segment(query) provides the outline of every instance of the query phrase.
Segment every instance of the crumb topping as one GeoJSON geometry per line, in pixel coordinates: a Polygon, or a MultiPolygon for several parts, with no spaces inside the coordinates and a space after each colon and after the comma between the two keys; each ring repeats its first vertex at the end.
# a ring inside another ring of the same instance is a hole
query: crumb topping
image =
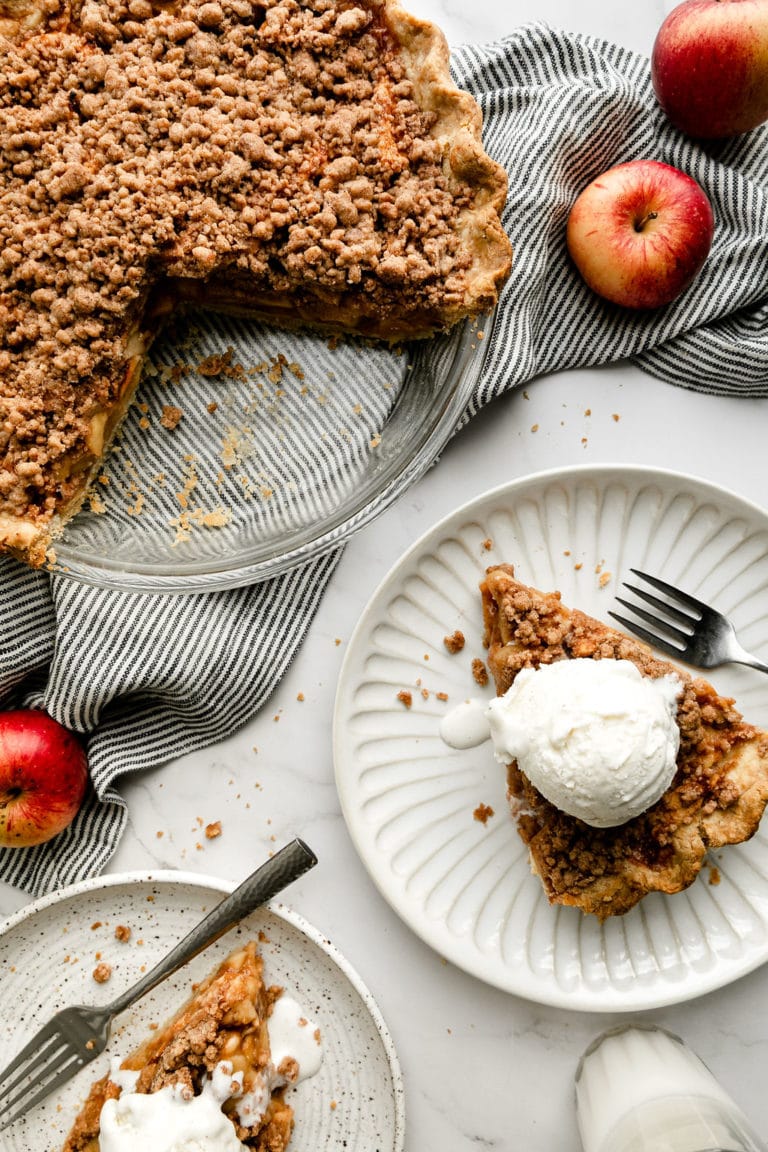
{"type": "Polygon", "coordinates": [[[380,5],[370,0],[192,0],[169,4],[138,0],[35,0],[43,22],[13,39],[0,38],[0,271],[0,513],[43,522],[82,485],[82,471],[101,455],[116,404],[135,382],[139,330],[151,329],[162,309],[157,286],[202,302],[218,296],[233,303],[290,299],[295,313],[337,311],[352,291],[362,330],[404,307],[433,326],[466,303],[466,270],[473,258],[456,222],[478,190],[452,178],[441,141],[429,135],[436,113],[420,110],[380,5]]]}
{"type": "MultiPolygon", "coordinates": [[[[273,1003],[281,989],[265,987],[262,977],[262,962],[252,941],[231,955],[195,989],[192,999],[163,1027],[151,1026],[155,1034],[123,1061],[122,1067],[138,1073],[135,1092],[151,1094],[171,1085],[190,1096],[199,1093],[204,1076],[211,1074],[219,1062],[225,1060],[232,1064],[233,1075],[241,1073],[244,1091],[256,1089],[271,1057],[266,1021],[273,1003]]],[[[240,1141],[257,1152],[285,1152],[291,1136],[293,1112],[283,1098],[283,1087],[275,1086],[268,1094],[264,1115],[248,1126],[241,1124],[231,1106],[224,1105],[240,1141]]],[[[64,1152],[91,1152],[98,1146],[99,1120],[104,1100],[120,1095],[120,1087],[106,1076],[95,1082],[64,1146],[64,1152]]]]}
{"type": "Polygon", "coordinates": [[[92,976],[95,982],[102,984],[107,982],[111,978],[112,972],[112,966],[108,962],[100,961],[93,970],[92,976]]]}
{"type": "Polygon", "coordinates": [[[446,635],[443,639],[443,643],[450,654],[455,654],[463,650],[465,643],[465,636],[460,630],[456,630],[452,634],[446,635]]]}
{"type": "Polygon", "coordinates": [[[177,427],[183,416],[183,410],[177,406],[173,405],[164,405],[162,411],[160,422],[163,427],[169,430],[173,430],[177,427]]]}
{"type": "Polygon", "coordinates": [[[677,892],[691,883],[700,870],[708,847],[743,841],[753,834],[768,799],[768,736],[744,721],[733,700],[720,696],[706,680],[693,677],[655,656],[651,649],[577,610],[564,607],[558,593],[544,593],[514,581],[511,565],[500,565],[488,570],[481,586],[488,662],[499,696],[507,690],[521,669],[573,658],[630,660],[646,676],[656,678],[674,672],[683,683],[677,715],[680,738],[676,775],[669,789],[651,809],[615,828],[594,828],[560,811],[536,790],[513,761],[508,767],[508,793],[520,834],[529,848],[534,865],[551,901],[577,905],[602,917],[627,911],[649,890],[677,892]]]}

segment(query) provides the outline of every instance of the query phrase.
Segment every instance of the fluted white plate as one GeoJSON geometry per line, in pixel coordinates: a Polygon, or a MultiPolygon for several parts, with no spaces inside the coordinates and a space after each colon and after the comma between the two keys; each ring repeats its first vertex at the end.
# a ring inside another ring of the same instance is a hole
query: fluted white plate
{"type": "MultiPolygon", "coordinates": [[[[609,465],[558,470],[534,475],[488,492],[445,518],[413,545],[376,590],[352,637],[340,677],[334,723],[336,779],[343,812],[358,853],[384,896],[416,934],[449,960],[488,983],[538,1002],[589,1011],[637,1010],[681,1001],[722,986],[768,959],[768,822],[750,842],[716,852],[688,891],[669,897],[653,893],[626,915],[601,924],[575,909],[549,906],[506,806],[504,768],[494,761],[489,743],[464,751],[451,749],[440,736],[441,718],[462,700],[492,695],[492,686],[480,690],[471,675],[471,660],[484,657],[479,581],[489,563],[512,562],[520,580],[545,590],[560,589],[565,602],[608,622],[620,583],[634,566],[681,586],[730,615],[746,648],[768,656],[768,517],[762,509],[705,481],[667,471],[609,465]],[[466,637],[465,649],[451,656],[442,639],[459,628],[466,637]],[[495,812],[484,824],[472,814],[484,803],[495,812]],[[410,708],[397,696],[411,693],[410,708]]],[[[735,697],[746,719],[768,728],[768,681],[757,671],[731,666],[708,675],[718,690],[735,697]]]]}
{"type": "MultiPolygon", "coordinates": [[[[201,979],[241,940],[258,936],[268,982],[282,985],[320,1026],[324,1057],[318,1074],[290,1091],[296,1124],[290,1152],[373,1152],[402,1152],[404,1137],[404,1102],[402,1080],[395,1049],[375,1001],[353,969],[328,940],[289,907],[273,902],[253,914],[117,1019],[107,1051],[27,1117],[0,1133],[1,1152],[31,1152],[60,1148],[93,1079],[108,1071],[110,1055],[125,1055],[148,1034],[151,1024],[165,1021],[189,996],[191,983],[201,979]]],[[[59,1008],[75,1003],[105,1003],[137,979],[141,970],[157,963],[233,886],[224,881],[183,872],[162,871],[108,876],[84,882],[36,902],[9,919],[0,931],[0,1065],[4,1065],[59,1008]],[[113,966],[113,974],[106,984],[96,984],[92,975],[98,956],[113,966]],[[118,924],[131,926],[131,941],[120,944],[114,934],[118,924]]]]}

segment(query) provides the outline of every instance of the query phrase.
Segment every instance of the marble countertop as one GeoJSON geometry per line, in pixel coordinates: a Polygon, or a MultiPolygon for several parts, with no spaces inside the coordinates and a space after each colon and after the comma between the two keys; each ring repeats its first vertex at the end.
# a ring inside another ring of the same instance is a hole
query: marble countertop
{"type": "MultiPolygon", "coordinates": [[[[331,729],[336,682],[348,639],[372,591],[413,540],[456,506],[494,486],[532,472],[574,464],[629,462],[668,467],[712,480],[758,503],[765,502],[765,428],[768,423],[768,400],[736,400],[701,395],[655,380],[628,364],[543,377],[504,398],[473,421],[447,448],[438,464],[394,506],[350,541],[300,652],[270,702],[248,726],[220,744],[124,782],[122,790],[130,810],[130,825],[107,871],[176,868],[239,880],[279,844],[299,834],[316,850],[321,863],[286,894],[286,901],[330,938],[353,965],[376,998],[396,1044],[405,1079],[408,1152],[527,1148],[531,1152],[579,1152],[573,1102],[573,1075],[582,1049],[617,1016],[548,1008],[499,991],[453,967],[415,936],[383,899],[358,858],[342,818],[334,784],[331,729]],[[210,842],[200,835],[200,821],[222,821],[223,835],[210,842]]],[[[702,1057],[763,1133],[768,1133],[768,1104],[763,1071],[768,1061],[768,966],[719,991],[642,1015],[679,1033],[702,1057]]],[[[538,0],[535,13],[521,0],[411,0],[411,9],[440,23],[451,44],[495,39],[534,18],[565,29],[598,35],[648,55],[658,26],[673,3],[654,0],[635,5],[610,5],[601,0],[538,0]]],[[[7,914],[24,905],[25,895],[2,887],[0,913],[7,914]]]]}

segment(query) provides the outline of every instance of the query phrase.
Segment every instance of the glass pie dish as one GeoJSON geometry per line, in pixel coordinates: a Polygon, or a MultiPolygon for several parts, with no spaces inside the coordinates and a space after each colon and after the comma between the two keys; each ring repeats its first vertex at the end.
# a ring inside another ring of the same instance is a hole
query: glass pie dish
{"type": "Polygon", "coordinates": [[[276,576],[336,546],[385,509],[433,463],[461,419],[479,377],[492,332],[492,316],[464,323],[445,335],[397,349],[342,340],[306,331],[287,331],[235,317],[195,313],[174,321],[153,346],[140,388],[85,505],[56,541],[53,571],[96,586],[151,593],[185,593],[226,589],[276,576]]]}

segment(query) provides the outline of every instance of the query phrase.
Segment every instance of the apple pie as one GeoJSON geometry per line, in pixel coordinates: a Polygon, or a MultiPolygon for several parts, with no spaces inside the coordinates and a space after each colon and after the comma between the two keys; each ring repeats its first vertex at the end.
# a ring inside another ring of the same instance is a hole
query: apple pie
{"type": "Polygon", "coordinates": [[[35,565],[43,563],[53,534],[77,510],[137,386],[149,344],[173,309],[187,304],[397,343],[434,334],[491,309],[510,268],[511,248],[499,217],[506,197],[506,173],[482,149],[480,108],[451,81],[446,40],[435,26],[409,15],[393,0],[6,0],[0,8],[0,547],[35,565]]]}
{"type": "Polygon", "coordinates": [[[529,851],[531,863],[551,903],[575,906],[602,919],[627,912],[649,892],[677,893],[690,885],[701,870],[708,850],[748,840],[756,831],[768,800],[768,734],[745,722],[731,700],[720,696],[710,684],[656,657],[649,647],[562,603],[558,592],[542,592],[516,581],[512,565],[501,564],[488,569],[480,588],[489,665],[498,695],[504,695],[521,669],[577,658],[632,661],[644,677],[659,678],[674,673],[681,683],[676,716],[680,739],[674,778],[658,802],[619,826],[597,828],[561,811],[541,795],[513,761],[508,766],[508,797],[519,832],[529,851]]]}
{"type": "Polygon", "coordinates": [[[131,1094],[152,1095],[171,1088],[183,1102],[199,1098],[217,1080],[226,1086],[219,1093],[221,1113],[219,1123],[230,1132],[231,1144],[265,1152],[285,1152],[293,1130],[293,1110],[284,1098],[285,1086],[296,1078],[297,1067],[272,1067],[268,1019],[281,990],[264,986],[262,960],[253,941],[232,952],[216,970],[194,989],[193,996],[172,1019],[109,1074],[94,1083],[66,1141],[62,1152],[99,1152],[103,1108],[117,1109],[126,1079],[132,1081],[131,1094]]]}

